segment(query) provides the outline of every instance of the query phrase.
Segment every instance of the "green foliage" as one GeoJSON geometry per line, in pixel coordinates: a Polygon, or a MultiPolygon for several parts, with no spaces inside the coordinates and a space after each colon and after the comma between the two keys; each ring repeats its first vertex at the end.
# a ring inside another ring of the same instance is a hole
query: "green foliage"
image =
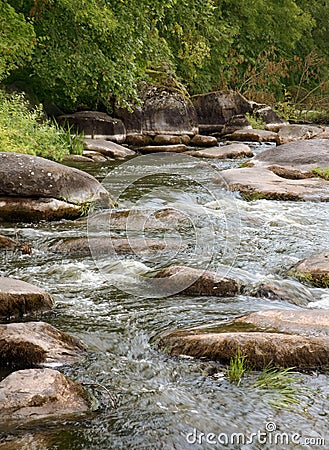
{"type": "Polygon", "coordinates": [[[26,21],[23,14],[18,14],[13,7],[8,4],[7,2],[0,0],[0,81],[9,75],[11,71],[23,66],[30,60],[35,41],[35,34],[32,24],[26,21]]]}
{"type": "Polygon", "coordinates": [[[260,118],[254,115],[255,114],[246,113],[245,116],[248,121],[254,130],[255,129],[265,129],[266,123],[260,118]]]}
{"type": "Polygon", "coordinates": [[[243,377],[249,370],[248,366],[248,362],[246,356],[242,354],[240,348],[238,348],[236,355],[235,355],[230,359],[230,363],[228,368],[226,370],[226,375],[231,383],[235,383],[239,386],[243,377]]]}
{"type": "Polygon", "coordinates": [[[32,109],[29,103],[26,99],[23,94],[14,94],[9,96],[0,90],[0,131],[1,151],[24,153],[44,157],[55,160],[60,160],[66,155],[70,153],[82,153],[83,150],[81,137],[77,136],[72,138],[69,130],[64,130],[56,124],[45,119],[43,110],[41,105],[32,109]]]}

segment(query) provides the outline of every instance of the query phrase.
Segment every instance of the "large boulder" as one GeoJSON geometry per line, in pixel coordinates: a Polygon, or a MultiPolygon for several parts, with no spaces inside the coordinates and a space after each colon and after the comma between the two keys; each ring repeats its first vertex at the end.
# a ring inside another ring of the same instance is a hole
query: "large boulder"
{"type": "Polygon", "coordinates": [[[273,310],[258,311],[239,318],[234,321],[235,324],[251,325],[266,331],[289,333],[287,334],[296,334],[310,337],[317,336],[329,336],[329,311],[323,310],[283,310],[275,309],[273,310]]]}
{"type": "Polygon", "coordinates": [[[21,318],[27,315],[32,315],[51,310],[54,304],[54,303],[50,295],[43,289],[29,283],[11,278],[0,277],[0,320],[15,318],[21,318]]]}
{"type": "Polygon", "coordinates": [[[329,288],[329,252],[325,252],[305,259],[297,263],[289,272],[289,274],[295,276],[301,280],[318,287],[329,288]]]}
{"type": "Polygon", "coordinates": [[[306,125],[293,124],[289,124],[282,127],[279,129],[277,137],[277,144],[285,144],[289,142],[303,140],[311,139],[323,133],[325,128],[320,126],[306,125]]]}
{"type": "Polygon", "coordinates": [[[96,111],[81,111],[71,114],[62,115],[58,117],[59,122],[63,124],[68,124],[72,127],[73,131],[77,131],[83,134],[85,138],[100,139],[105,139],[120,143],[124,142],[126,138],[126,130],[122,121],[111,117],[105,113],[96,111]]]}
{"type": "Polygon", "coordinates": [[[315,169],[324,169],[329,167],[329,140],[323,139],[314,139],[295,142],[292,142],[268,149],[260,153],[251,160],[249,166],[263,167],[267,168],[279,175],[291,179],[305,178],[316,175],[312,171],[315,169]]]}
{"type": "Polygon", "coordinates": [[[211,132],[222,131],[223,127],[233,116],[240,115],[244,115],[252,112],[252,107],[249,101],[239,93],[231,91],[218,91],[205,94],[192,96],[192,101],[196,111],[200,130],[211,132]]]}
{"type": "Polygon", "coordinates": [[[179,293],[190,295],[198,295],[217,296],[224,297],[237,295],[240,290],[240,282],[228,277],[224,274],[183,266],[171,266],[161,270],[155,275],[159,291],[179,293]]]}
{"type": "Polygon", "coordinates": [[[200,358],[205,358],[227,364],[239,351],[243,354],[254,369],[263,369],[269,365],[285,367],[295,367],[299,369],[327,369],[329,365],[329,337],[307,337],[290,334],[267,332],[237,332],[207,333],[200,331],[179,331],[166,333],[159,339],[159,345],[163,348],[172,356],[180,356],[185,355],[200,358]]]}
{"type": "Polygon", "coordinates": [[[57,365],[74,363],[80,360],[85,352],[86,348],[82,342],[66,333],[60,331],[48,324],[43,322],[28,322],[24,323],[13,323],[0,325],[0,365],[3,367],[11,367],[28,368],[40,365],[57,365]]]}
{"type": "Polygon", "coordinates": [[[108,206],[112,206],[114,203],[109,194],[95,178],[85,172],[39,157],[22,154],[0,152],[0,217],[9,220],[38,220],[42,219],[49,220],[61,218],[76,218],[87,212],[89,206],[93,203],[100,201],[108,206]]]}
{"type": "Polygon", "coordinates": [[[9,426],[36,420],[54,418],[64,418],[70,415],[85,413],[90,410],[91,403],[81,384],[77,383],[66,377],[58,371],[47,368],[39,369],[20,370],[12,373],[0,382],[0,393],[1,415],[0,422],[2,426],[5,424],[9,426]]]}
{"type": "Polygon", "coordinates": [[[115,111],[116,116],[121,118],[126,126],[127,136],[136,134],[139,135],[143,134],[148,135],[166,134],[175,135],[187,135],[192,136],[198,133],[198,127],[195,109],[190,101],[183,93],[176,89],[172,89],[168,87],[153,85],[144,83],[141,87],[139,92],[139,96],[141,100],[141,106],[136,106],[132,112],[122,108],[116,108],[115,111]]]}
{"type": "Polygon", "coordinates": [[[248,200],[262,199],[279,200],[308,201],[318,201],[329,202],[329,182],[322,179],[315,178],[303,179],[288,179],[280,177],[271,171],[262,167],[248,168],[222,170],[217,182],[232,191],[239,191],[243,197],[248,200]]]}

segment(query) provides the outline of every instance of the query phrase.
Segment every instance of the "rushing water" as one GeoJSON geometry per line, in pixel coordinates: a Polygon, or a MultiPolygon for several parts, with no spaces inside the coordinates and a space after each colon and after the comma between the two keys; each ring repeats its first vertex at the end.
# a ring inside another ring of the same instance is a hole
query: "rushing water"
{"type": "MultiPolygon", "coordinates": [[[[31,441],[26,448],[73,449],[219,449],[328,448],[329,387],[327,374],[318,373],[301,374],[297,384],[304,392],[294,409],[276,408],[271,404],[271,396],[255,386],[256,374],[252,373],[239,386],[229,383],[220,367],[213,371],[214,363],[186,358],[171,358],[157,348],[156,337],[163,331],[186,327],[212,325],[252,311],[274,308],[297,309],[301,285],[290,283],[291,297],[296,297],[296,304],[242,295],[230,298],[184,296],[180,294],[160,298],[144,293],[135,275],[176,263],[215,270],[223,265],[232,269],[231,273],[252,285],[260,281],[284,280],[286,271],[300,259],[328,249],[329,207],[328,203],[259,201],[246,202],[238,195],[223,190],[216,182],[222,169],[239,166],[243,160],[212,162],[172,154],[162,159],[157,155],[133,159],[124,163],[88,164],[80,167],[100,179],[119,201],[120,209],[139,209],[152,216],[155,211],[170,207],[182,213],[189,220],[186,226],[165,230],[143,229],[142,236],[172,240],[188,245],[176,254],[161,252],[157,255],[114,256],[110,258],[75,257],[51,253],[49,246],[62,238],[87,236],[88,220],[30,224],[2,224],[2,233],[30,240],[34,248],[32,256],[9,254],[2,258],[2,275],[15,277],[45,288],[56,300],[56,309],[45,320],[83,340],[89,347],[88,356],[81,364],[60,369],[67,375],[81,382],[98,383],[110,390],[117,400],[118,408],[113,408],[110,396],[102,387],[91,388],[99,403],[99,410],[80,420],[61,423],[45,422],[11,432],[18,435],[31,434],[31,441]],[[254,438],[252,443],[224,444],[232,433],[243,433],[247,439],[254,433],[267,431],[266,440],[254,438]],[[315,440],[321,437],[328,442],[325,446],[315,440]]],[[[308,289],[309,296],[314,300],[307,307],[329,309],[329,292],[324,289],[308,289]]],[[[140,230],[113,230],[114,235],[132,238],[142,235],[140,230]]],[[[89,227],[89,233],[97,237],[97,229],[89,227]]],[[[256,150],[264,150],[265,144],[256,150]]]]}

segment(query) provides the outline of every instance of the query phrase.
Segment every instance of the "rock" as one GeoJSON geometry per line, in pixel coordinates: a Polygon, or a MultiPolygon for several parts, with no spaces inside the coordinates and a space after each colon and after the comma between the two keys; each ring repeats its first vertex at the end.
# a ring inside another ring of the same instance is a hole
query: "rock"
{"type": "Polygon", "coordinates": [[[186,355],[199,358],[205,358],[218,361],[224,364],[228,364],[231,358],[235,356],[239,351],[245,356],[252,367],[261,370],[269,365],[285,367],[294,367],[300,369],[325,369],[329,367],[329,337],[307,337],[278,333],[242,332],[202,333],[201,331],[187,332],[170,332],[160,337],[159,346],[165,349],[172,356],[179,356],[186,355]]]}
{"type": "Polygon", "coordinates": [[[329,141],[322,139],[315,139],[297,142],[292,142],[268,149],[259,154],[250,161],[250,165],[258,167],[263,167],[267,168],[280,176],[293,179],[298,179],[307,178],[315,175],[312,171],[315,169],[324,169],[329,167],[329,141]]]}
{"type": "Polygon", "coordinates": [[[109,206],[115,204],[109,194],[95,178],[85,172],[39,157],[23,154],[0,152],[0,176],[1,180],[0,193],[0,217],[10,220],[38,220],[42,219],[49,220],[56,218],[76,218],[88,211],[88,205],[99,201],[109,206]]]}
{"type": "Polygon", "coordinates": [[[289,272],[289,274],[295,276],[299,279],[317,287],[329,288],[329,252],[324,253],[315,255],[309,258],[304,259],[295,265],[289,272]]]}
{"type": "Polygon", "coordinates": [[[227,121],[223,128],[222,133],[224,135],[234,133],[235,131],[242,130],[251,130],[252,128],[249,121],[248,120],[245,116],[240,115],[238,116],[234,116],[227,121]]]}
{"type": "Polygon", "coordinates": [[[270,299],[271,300],[275,300],[286,301],[299,306],[307,306],[309,302],[313,302],[315,300],[313,294],[306,287],[299,283],[295,281],[289,280],[268,280],[270,281],[260,283],[253,287],[250,292],[243,292],[252,296],[270,299]]]}
{"type": "Polygon", "coordinates": [[[82,155],[92,160],[93,162],[98,163],[102,163],[108,161],[109,158],[98,152],[90,150],[84,150],[82,155]]]}
{"type": "Polygon", "coordinates": [[[255,326],[258,330],[274,332],[281,332],[291,334],[296,334],[309,337],[320,336],[329,336],[329,311],[323,310],[283,310],[275,309],[273,310],[268,310],[255,312],[239,318],[234,321],[235,324],[243,324],[255,326]]]}
{"type": "Polygon", "coordinates": [[[72,131],[78,130],[81,133],[87,138],[98,139],[106,139],[120,143],[125,141],[126,137],[126,130],[123,122],[119,119],[115,119],[104,113],[96,111],[82,111],[71,114],[62,115],[58,117],[58,121],[62,124],[68,124],[72,127],[72,131]]]}
{"type": "Polygon", "coordinates": [[[222,185],[232,191],[239,191],[244,198],[248,200],[266,199],[275,200],[312,201],[329,201],[329,182],[322,179],[312,178],[299,180],[293,180],[280,177],[267,169],[259,167],[250,168],[232,169],[222,171],[217,181],[222,185]]]}
{"type": "Polygon", "coordinates": [[[144,83],[140,86],[138,94],[143,105],[134,108],[132,112],[122,108],[115,108],[115,114],[123,120],[127,130],[127,136],[137,134],[160,135],[168,134],[173,135],[185,135],[192,136],[198,132],[198,124],[195,110],[191,102],[183,93],[176,89],[172,89],[168,87],[144,83]]]}
{"type": "Polygon", "coordinates": [[[168,152],[181,153],[186,151],[187,150],[187,146],[183,144],[179,144],[175,145],[158,145],[160,146],[152,145],[138,148],[138,151],[142,153],[149,153],[168,152]]]}
{"type": "Polygon", "coordinates": [[[252,157],[253,153],[248,145],[241,143],[236,144],[232,143],[233,144],[219,146],[207,149],[195,151],[189,151],[185,153],[195,157],[206,158],[212,158],[223,159],[248,157],[252,157]]]}
{"type": "Polygon", "coordinates": [[[71,380],[58,371],[47,368],[39,369],[20,370],[12,373],[0,382],[1,424],[11,424],[51,418],[66,417],[72,414],[79,414],[84,413],[90,410],[90,402],[82,386],[78,383],[71,380]]]}
{"type": "Polygon", "coordinates": [[[239,293],[240,289],[240,285],[237,281],[222,275],[215,272],[183,266],[171,266],[161,270],[155,276],[155,278],[160,280],[157,285],[160,291],[172,291],[189,295],[208,295],[225,297],[229,296],[233,296],[239,293]]]}
{"type": "Polygon", "coordinates": [[[80,162],[84,163],[85,162],[89,163],[94,161],[90,158],[86,156],[80,155],[75,155],[71,154],[66,156],[65,156],[63,160],[63,163],[76,162],[80,163],[80,162]]]}
{"type": "Polygon", "coordinates": [[[81,256],[100,255],[130,254],[153,253],[161,251],[177,251],[186,249],[186,246],[177,243],[173,241],[141,238],[111,238],[101,237],[99,238],[78,238],[58,241],[58,243],[51,247],[51,251],[58,253],[68,253],[68,254],[81,256]]]}
{"type": "Polygon", "coordinates": [[[188,145],[190,141],[190,137],[188,135],[184,135],[178,136],[180,135],[156,135],[154,138],[153,143],[157,145],[170,145],[183,144],[188,145]]]}
{"type": "Polygon", "coordinates": [[[118,144],[114,142],[101,139],[90,139],[84,138],[84,146],[85,150],[95,151],[106,156],[117,159],[123,159],[130,156],[134,156],[136,153],[128,148],[118,144]]]}
{"type": "Polygon", "coordinates": [[[233,116],[246,114],[248,112],[252,112],[252,108],[247,99],[237,92],[229,91],[228,92],[222,91],[222,92],[219,91],[200,95],[196,95],[191,98],[196,111],[199,124],[203,126],[211,126],[213,132],[218,131],[222,131],[223,125],[227,123],[233,116]]]}
{"type": "Polygon", "coordinates": [[[145,135],[141,134],[133,133],[127,136],[126,140],[126,144],[127,144],[134,147],[141,147],[150,145],[155,142],[154,141],[152,136],[145,135]]]}
{"type": "Polygon", "coordinates": [[[276,142],[277,138],[277,133],[271,132],[266,130],[250,129],[240,129],[230,134],[226,134],[224,138],[231,140],[243,141],[262,142],[276,142]]]}
{"type": "Polygon", "coordinates": [[[54,303],[50,295],[43,289],[29,283],[11,278],[0,277],[0,319],[21,318],[27,315],[31,315],[52,310],[54,303]]]}
{"type": "Polygon", "coordinates": [[[22,242],[18,241],[6,236],[0,235],[0,251],[19,251],[23,253],[21,254],[29,254],[29,256],[32,252],[32,248],[30,244],[26,242],[22,242]]]}
{"type": "Polygon", "coordinates": [[[280,129],[277,135],[277,144],[285,144],[289,142],[294,141],[309,139],[313,138],[320,134],[324,131],[324,128],[319,126],[305,125],[299,125],[286,125],[280,129]]]}
{"type": "Polygon", "coordinates": [[[201,147],[209,147],[216,146],[218,143],[217,138],[213,136],[196,135],[191,139],[190,144],[191,145],[201,147]]]}
{"type": "Polygon", "coordinates": [[[26,322],[24,323],[13,323],[0,325],[0,361],[2,367],[30,368],[39,365],[55,365],[70,364],[80,361],[86,348],[82,342],[44,322],[26,322]]]}
{"type": "Polygon", "coordinates": [[[269,131],[276,131],[276,132],[285,125],[289,125],[289,124],[286,120],[281,117],[269,106],[264,106],[260,108],[255,110],[254,111],[254,115],[265,123],[271,126],[271,130],[269,131]]]}
{"type": "MultiPolygon", "coordinates": [[[[0,442],[0,450],[26,450],[30,449],[37,450],[44,450],[50,448],[51,444],[47,438],[48,436],[37,433],[29,433],[19,437],[14,437],[13,435],[5,437],[0,442]]],[[[1,422],[0,427],[1,429],[1,422]]]]}

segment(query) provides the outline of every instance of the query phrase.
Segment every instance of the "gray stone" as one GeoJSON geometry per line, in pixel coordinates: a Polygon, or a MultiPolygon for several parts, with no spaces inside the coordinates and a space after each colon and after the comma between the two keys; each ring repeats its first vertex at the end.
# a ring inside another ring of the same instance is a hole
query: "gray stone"
{"type": "Polygon", "coordinates": [[[187,135],[155,135],[153,143],[156,145],[170,145],[183,144],[188,145],[190,141],[190,137],[187,135]]]}
{"type": "Polygon", "coordinates": [[[29,283],[11,278],[0,277],[0,319],[21,318],[27,315],[31,315],[51,310],[54,304],[54,303],[50,295],[43,289],[29,283]]]}
{"type": "Polygon", "coordinates": [[[301,280],[315,286],[325,288],[329,288],[329,252],[323,252],[325,253],[318,254],[305,259],[297,263],[289,272],[289,274],[295,276],[301,280]]]}
{"type": "Polygon", "coordinates": [[[218,146],[211,148],[202,150],[194,151],[189,151],[185,153],[195,157],[204,158],[209,158],[224,159],[248,157],[252,157],[254,155],[249,146],[245,144],[241,143],[233,144],[228,145],[218,146]]]}
{"type": "Polygon", "coordinates": [[[183,144],[179,144],[175,145],[157,145],[159,146],[153,145],[138,148],[138,151],[142,153],[155,153],[168,152],[181,153],[187,151],[187,146],[183,144]]]}
{"type": "Polygon", "coordinates": [[[83,343],[77,339],[63,332],[44,322],[25,322],[23,323],[13,323],[0,325],[0,361],[2,367],[10,367],[27,368],[34,367],[38,365],[55,365],[70,364],[80,361],[86,349],[83,343]]]}
{"type": "Polygon", "coordinates": [[[287,125],[281,128],[280,129],[277,135],[277,144],[285,144],[289,142],[314,138],[324,132],[324,128],[320,126],[305,125],[301,125],[295,124],[297,125],[287,125]]]}
{"type": "Polygon", "coordinates": [[[216,146],[218,143],[217,138],[213,136],[196,135],[191,139],[190,144],[191,145],[201,147],[209,147],[216,146]]]}
{"type": "Polygon", "coordinates": [[[99,139],[90,139],[84,138],[84,144],[85,150],[95,151],[106,156],[117,159],[123,159],[130,156],[134,156],[136,153],[128,148],[111,141],[99,139]]]}
{"type": "Polygon", "coordinates": [[[1,424],[13,425],[19,423],[24,423],[36,420],[54,418],[64,418],[70,416],[68,415],[85,413],[90,410],[90,402],[87,395],[80,384],[71,380],[56,370],[46,368],[44,369],[38,369],[20,370],[12,373],[0,382],[1,424]]]}
{"type": "Polygon", "coordinates": [[[277,138],[277,133],[265,130],[251,129],[240,129],[230,134],[226,134],[224,138],[231,140],[243,141],[262,142],[276,142],[277,138]]]}
{"type": "Polygon", "coordinates": [[[23,254],[30,254],[32,253],[32,249],[31,245],[27,242],[22,242],[18,240],[15,240],[7,236],[0,235],[0,251],[14,251],[12,252],[18,251],[22,253],[23,254]]]}

